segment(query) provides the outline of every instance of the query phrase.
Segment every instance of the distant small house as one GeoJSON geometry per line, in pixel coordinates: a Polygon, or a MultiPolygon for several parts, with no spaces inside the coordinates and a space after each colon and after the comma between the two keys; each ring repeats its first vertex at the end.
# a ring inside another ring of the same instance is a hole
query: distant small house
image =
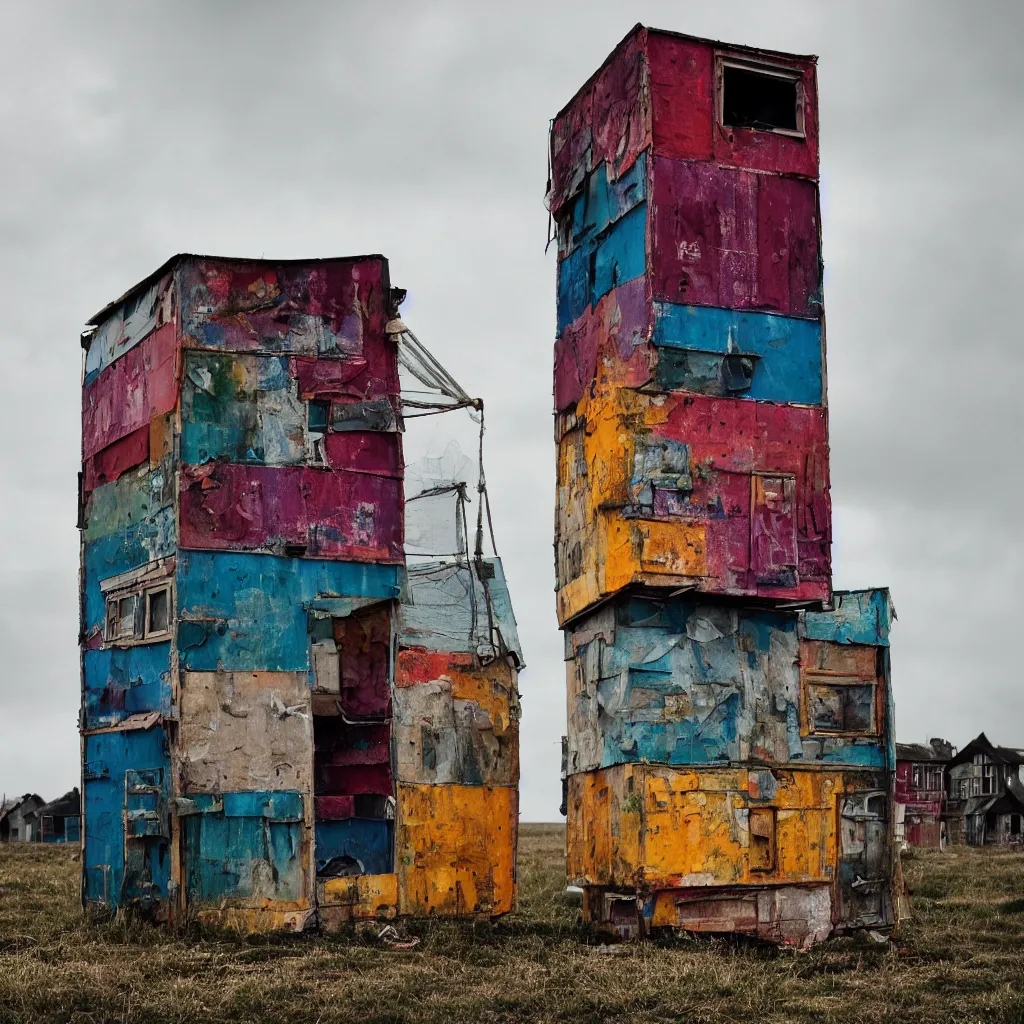
{"type": "Polygon", "coordinates": [[[982,733],[950,759],[947,766],[948,778],[944,817],[951,842],[965,842],[972,845],[999,844],[1024,837],[1024,749],[996,746],[982,733]]]}
{"type": "Polygon", "coordinates": [[[35,812],[39,823],[38,836],[39,840],[45,843],[76,842],[80,841],[81,801],[79,791],[77,787],[57,799],[44,805],[35,812]]]}
{"type": "Polygon", "coordinates": [[[896,744],[896,786],[895,790],[897,831],[896,840],[917,847],[943,849],[947,840],[942,822],[942,814],[945,792],[945,766],[953,755],[954,747],[945,740],[934,738],[927,744],[896,744]]]}
{"type": "Polygon", "coordinates": [[[31,841],[38,838],[35,813],[45,802],[36,794],[24,794],[23,796],[7,802],[0,812],[0,841],[31,841]]]}

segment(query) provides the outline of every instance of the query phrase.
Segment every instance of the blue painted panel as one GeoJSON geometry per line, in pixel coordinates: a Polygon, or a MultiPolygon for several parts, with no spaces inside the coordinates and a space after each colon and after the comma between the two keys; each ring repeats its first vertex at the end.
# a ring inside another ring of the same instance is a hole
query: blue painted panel
{"type": "Polygon", "coordinates": [[[843,738],[836,737],[827,739],[804,739],[805,758],[818,762],[831,763],[860,767],[885,768],[887,759],[886,750],[888,745],[884,740],[843,738]]]}
{"type": "Polygon", "coordinates": [[[400,609],[400,640],[405,647],[422,646],[432,650],[458,652],[476,652],[489,647],[492,618],[506,648],[522,664],[522,657],[514,614],[500,559],[483,559],[485,580],[478,578],[475,567],[450,563],[417,563],[408,569],[406,593],[400,609]]]}
{"type": "Polygon", "coordinates": [[[837,643],[879,645],[888,646],[890,625],[894,616],[888,589],[882,588],[860,591],[837,591],[833,594],[835,609],[829,612],[807,612],[805,619],[806,636],[810,639],[829,641],[837,643]]]}
{"type": "MultiPolygon", "coordinates": [[[[185,873],[188,899],[194,902],[272,900],[297,900],[303,897],[303,875],[301,857],[302,822],[271,820],[263,816],[230,816],[217,809],[203,813],[190,814],[182,819],[185,842],[185,873]]],[[[236,795],[245,798],[249,794],[225,794],[224,806],[236,795]]],[[[291,797],[301,800],[300,794],[292,792],[291,797]]]]}
{"type": "Polygon", "coordinates": [[[646,269],[646,220],[647,206],[645,202],[632,210],[600,235],[588,240],[570,253],[559,263],[558,308],[557,324],[559,333],[615,287],[642,276],[646,269]]]}
{"type": "Polygon", "coordinates": [[[573,202],[571,208],[570,232],[565,246],[566,252],[598,236],[627,213],[647,199],[647,152],[642,152],[629,170],[616,180],[609,180],[608,168],[606,164],[599,165],[588,177],[585,187],[573,202]]]}
{"type": "Polygon", "coordinates": [[[303,821],[303,806],[302,795],[296,791],[248,791],[223,794],[223,812],[226,817],[261,817],[273,820],[282,820],[303,821]]]}
{"type": "Polygon", "coordinates": [[[576,656],[579,666],[579,691],[570,699],[570,773],[642,761],[680,766],[759,762],[783,765],[795,761],[874,767],[885,766],[888,738],[866,739],[837,736],[800,736],[799,612],[707,606],[685,598],[657,601],[629,597],[581,622],[576,631],[576,656]]]}
{"type": "Polygon", "coordinates": [[[684,350],[688,353],[687,368],[671,368],[675,376],[681,378],[678,389],[710,394],[728,393],[716,384],[720,379],[721,357],[730,351],[759,357],[754,362],[752,383],[748,389],[727,392],[735,397],[783,403],[819,405],[822,400],[822,351],[820,322],[770,314],[655,302],[654,344],[659,347],[684,350]]]}
{"type": "Polygon", "coordinates": [[[362,874],[385,874],[393,871],[393,820],[351,818],[335,821],[318,822],[315,827],[315,853],[318,873],[334,858],[350,858],[358,862],[362,874]]]}
{"type": "Polygon", "coordinates": [[[320,597],[396,598],[401,592],[403,568],[399,566],[302,559],[250,553],[180,552],[177,567],[177,597],[179,610],[178,647],[181,667],[197,671],[301,671],[309,668],[308,634],[306,604],[320,597]]]}
{"type": "Polygon", "coordinates": [[[86,633],[103,626],[105,614],[105,599],[99,588],[99,583],[106,579],[140,567],[156,559],[173,555],[175,550],[175,517],[171,508],[161,508],[147,521],[135,523],[121,531],[86,544],[84,553],[86,633]]]}
{"type": "Polygon", "coordinates": [[[170,767],[165,736],[162,727],[85,736],[84,797],[85,825],[85,855],[84,866],[86,899],[116,907],[133,898],[142,895],[166,898],[170,867],[168,845],[157,837],[133,841],[142,859],[142,877],[125,878],[125,838],[124,834],[125,778],[127,772],[148,769],[160,770],[166,788],[170,767]]]}
{"type": "Polygon", "coordinates": [[[84,651],[84,696],[87,730],[114,725],[130,715],[140,712],[169,711],[171,698],[170,683],[170,642],[84,651]]]}
{"type": "Polygon", "coordinates": [[[268,465],[303,465],[307,460],[305,445],[307,406],[298,396],[298,383],[290,377],[288,357],[187,351],[182,392],[181,460],[184,464],[199,465],[214,459],[225,458],[232,462],[268,465]]]}

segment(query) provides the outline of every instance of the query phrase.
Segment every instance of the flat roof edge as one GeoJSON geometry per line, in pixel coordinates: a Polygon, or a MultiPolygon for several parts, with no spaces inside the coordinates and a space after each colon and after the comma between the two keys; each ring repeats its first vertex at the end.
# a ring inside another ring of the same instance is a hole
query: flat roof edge
{"type": "Polygon", "coordinates": [[[674,38],[705,44],[722,49],[767,57],[780,58],[810,62],[816,64],[818,57],[812,54],[801,54],[740,44],[734,44],[714,39],[671,30],[651,27],[638,22],[626,34],[611,50],[600,65],[577,90],[556,114],[555,119],[561,118],[576,101],[580,95],[588,89],[621,49],[635,36],[642,32],[652,35],[674,38]]]}
{"type": "Polygon", "coordinates": [[[95,327],[114,310],[135,294],[169,271],[178,263],[188,259],[207,260],[225,263],[246,264],[290,265],[358,262],[377,259],[386,261],[386,257],[379,253],[348,256],[289,259],[270,259],[263,257],[240,257],[193,253],[178,253],[168,259],[155,270],[134,284],[120,296],[106,305],[88,319],[87,324],[95,327]]]}

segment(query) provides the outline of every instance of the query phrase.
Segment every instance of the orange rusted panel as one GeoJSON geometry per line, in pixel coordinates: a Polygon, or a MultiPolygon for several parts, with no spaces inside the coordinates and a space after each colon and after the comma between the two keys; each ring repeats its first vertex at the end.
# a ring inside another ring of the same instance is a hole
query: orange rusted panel
{"type": "Polygon", "coordinates": [[[817,770],[779,770],[707,769],[683,771],[652,764],[627,764],[569,777],[568,867],[570,876],[583,884],[651,890],[658,889],[817,882],[832,883],[837,868],[837,799],[844,791],[844,774],[817,770]]]}
{"type": "Polygon", "coordinates": [[[281,931],[302,932],[311,922],[314,912],[308,905],[288,903],[269,902],[264,906],[257,908],[227,907],[202,907],[195,911],[195,919],[206,925],[238,931],[243,934],[262,933],[281,931]]]}
{"type": "Polygon", "coordinates": [[[515,855],[518,824],[518,791],[513,786],[421,785],[398,783],[396,860],[401,914],[416,916],[498,916],[512,910],[515,894],[515,855]]]}
{"type": "Polygon", "coordinates": [[[822,600],[828,598],[827,529],[828,478],[825,410],[819,407],[771,404],[680,393],[656,394],[616,386],[599,378],[578,404],[576,412],[558,417],[558,497],[556,513],[556,563],[559,619],[563,625],[629,584],[642,583],[660,587],[688,586],[707,594],[772,598],[822,600]]]}
{"type": "Polygon", "coordinates": [[[322,920],[329,918],[331,924],[336,925],[346,921],[374,918],[392,919],[397,916],[399,899],[397,874],[359,875],[326,879],[318,882],[318,904],[322,920]]]}

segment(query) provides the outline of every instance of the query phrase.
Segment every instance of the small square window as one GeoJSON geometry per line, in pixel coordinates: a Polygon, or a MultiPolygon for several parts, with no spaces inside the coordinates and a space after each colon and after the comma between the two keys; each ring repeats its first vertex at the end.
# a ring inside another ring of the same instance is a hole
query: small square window
{"type": "Polygon", "coordinates": [[[875,727],[874,684],[852,679],[848,681],[833,678],[813,677],[808,683],[808,717],[812,732],[821,733],[852,734],[874,733],[875,727]]]}
{"type": "Polygon", "coordinates": [[[147,637],[168,632],[170,621],[170,588],[166,587],[158,590],[149,591],[146,596],[147,604],[147,616],[146,633],[147,637]]]}
{"type": "Polygon", "coordinates": [[[723,126],[785,133],[802,134],[802,115],[798,85],[799,75],[782,69],[749,67],[723,62],[721,80],[721,118],[723,126]]]}

